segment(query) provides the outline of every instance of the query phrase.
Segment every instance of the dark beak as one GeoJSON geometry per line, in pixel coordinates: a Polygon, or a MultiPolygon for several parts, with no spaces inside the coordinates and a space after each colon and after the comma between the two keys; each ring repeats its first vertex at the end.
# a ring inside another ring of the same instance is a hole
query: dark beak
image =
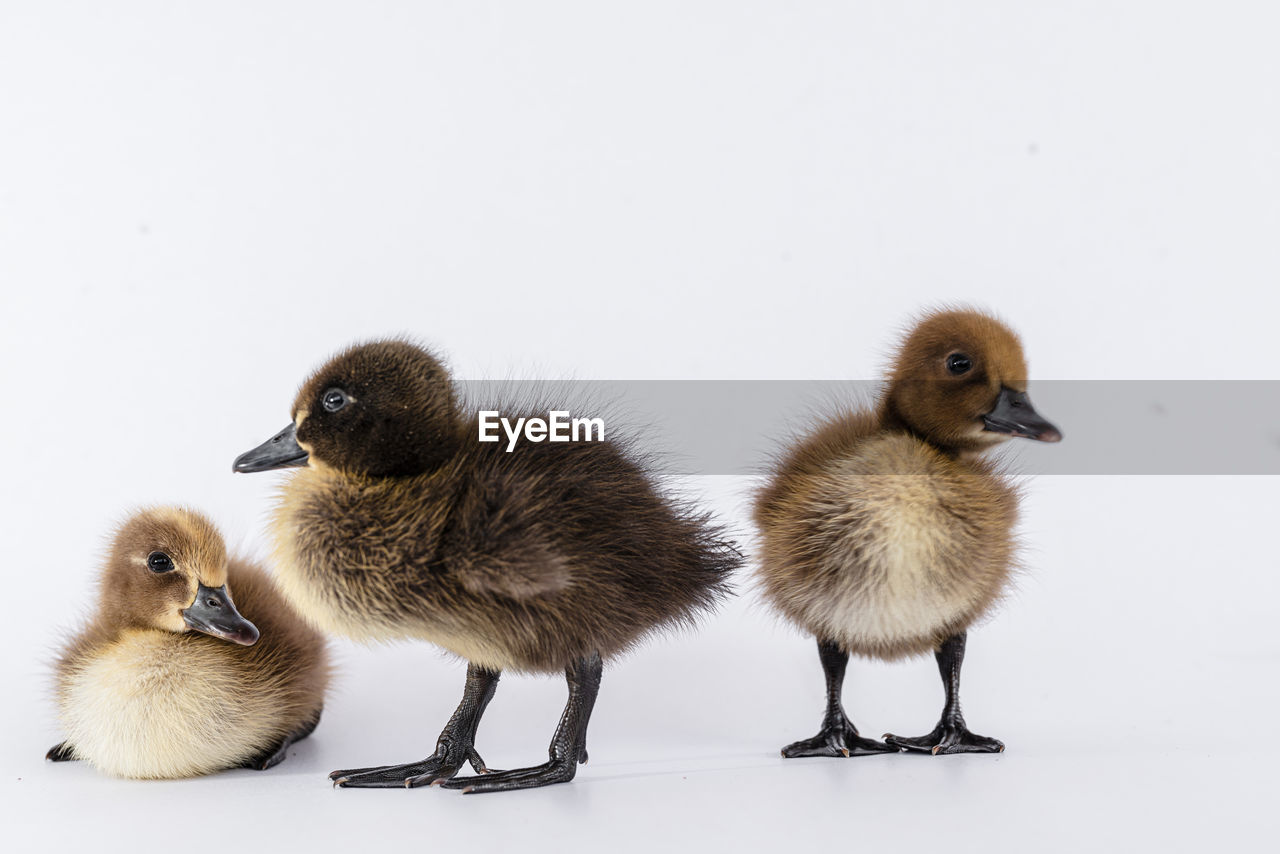
{"type": "Polygon", "coordinates": [[[225,585],[216,589],[200,584],[193,604],[181,612],[188,627],[197,631],[242,645],[251,646],[259,639],[259,630],[237,611],[225,585]]]}
{"type": "Polygon", "coordinates": [[[250,473],[306,465],[308,460],[308,452],[298,445],[295,435],[295,425],[291,424],[267,441],[255,448],[238,456],[233,463],[233,472],[250,473]]]}
{"type": "Polygon", "coordinates": [[[1060,442],[1063,437],[1060,430],[1037,413],[1033,407],[1026,393],[1003,387],[997,400],[995,408],[983,418],[985,430],[998,433],[1052,443],[1060,442]]]}

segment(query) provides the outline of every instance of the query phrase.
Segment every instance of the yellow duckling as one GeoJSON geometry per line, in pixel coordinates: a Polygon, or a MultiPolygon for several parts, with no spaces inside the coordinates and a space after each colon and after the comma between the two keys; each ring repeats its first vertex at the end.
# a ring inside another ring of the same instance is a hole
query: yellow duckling
{"type": "Polygon", "coordinates": [[[958,693],[967,629],[999,600],[1015,565],[1018,492],[980,455],[1003,440],[1016,436],[1047,442],[1061,441],[1060,431],[1036,413],[1027,396],[1027,370],[1020,341],[1006,325],[985,314],[968,310],[943,310],[926,315],[903,341],[883,394],[875,407],[830,418],[786,453],[755,503],[754,514],[764,543],[757,573],[765,598],[787,618],[816,637],[827,684],[827,707],[819,735],[783,747],[783,756],[843,756],[909,750],[943,753],[1003,751],[1002,742],[969,732],[961,713],[958,693]],[[888,744],[861,737],[842,709],[841,690],[849,653],[894,661],[934,650],[947,695],[942,718],[934,731],[917,739],[885,735],[888,744]]]}
{"type": "Polygon", "coordinates": [[[251,563],[228,557],[220,532],[204,516],[186,509],[164,507],[142,511],[126,521],[116,535],[103,570],[96,615],[65,649],[56,667],[56,695],[67,739],[47,752],[52,761],[83,759],[109,775],[132,778],[182,778],[241,766],[265,770],[284,760],[288,746],[311,733],[318,722],[330,673],[324,639],[291,611],[266,575],[251,563]],[[240,608],[231,600],[230,583],[240,608]]]}

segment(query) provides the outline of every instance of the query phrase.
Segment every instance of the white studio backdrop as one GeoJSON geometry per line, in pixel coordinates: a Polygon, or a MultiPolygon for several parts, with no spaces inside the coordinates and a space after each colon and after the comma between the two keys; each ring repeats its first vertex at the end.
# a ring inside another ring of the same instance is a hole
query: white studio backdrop
{"type": "MultiPolygon", "coordinates": [[[[483,826],[498,845],[647,849],[720,843],[740,850],[812,843],[998,851],[1147,842],[1169,849],[1262,848],[1277,788],[1259,757],[1276,703],[1274,478],[1051,477],[1032,480],[1023,523],[1030,571],[1006,609],[971,637],[963,692],[972,726],[1011,745],[1004,756],[782,762],[776,748],[811,732],[820,715],[821,677],[809,640],[778,624],[748,591],[698,633],[659,640],[607,671],[592,729],[592,761],[571,785],[507,796],[328,791],[328,769],[424,756],[461,691],[461,668],[425,646],[335,647],[344,669],[320,729],[278,770],[167,784],[124,783],[39,758],[59,737],[47,689],[52,651],[90,605],[98,555],[113,523],[138,503],[177,501],[209,511],[234,545],[261,555],[273,477],[232,476],[230,459],[283,427],[297,383],[333,349],[368,336],[407,333],[441,350],[460,378],[872,379],[899,331],[921,307],[967,301],[996,310],[1023,334],[1034,379],[1280,379],[1273,351],[1280,235],[1280,13],[1267,3],[244,3],[0,3],[0,445],[6,456],[0,507],[5,563],[3,818],[23,850],[61,850],[91,839],[104,851],[180,835],[212,813],[240,816],[249,842],[332,850],[374,837],[395,844],[461,844],[483,826]]],[[[854,663],[845,702],[867,734],[928,728],[942,703],[931,661],[892,666],[854,663]]],[[[481,731],[490,764],[511,767],[540,757],[564,698],[559,681],[506,678],[481,731]]],[[[750,545],[750,477],[682,481],[750,545]]]]}

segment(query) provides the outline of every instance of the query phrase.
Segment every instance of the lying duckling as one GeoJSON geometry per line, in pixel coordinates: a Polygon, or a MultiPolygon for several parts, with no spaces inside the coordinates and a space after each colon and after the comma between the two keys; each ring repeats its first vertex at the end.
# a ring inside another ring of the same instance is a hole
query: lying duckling
{"type": "Polygon", "coordinates": [[[284,760],[288,746],[311,733],[318,721],[330,672],[323,638],[293,613],[265,575],[254,565],[227,556],[222,536],[204,516],[189,510],[168,507],[147,510],[131,517],[117,533],[103,571],[97,613],[87,627],[69,643],[57,665],[57,698],[68,739],[47,752],[52,761],[83,759],[112,776],[152,779],[190,777],[239,766],[264,770],[284,760]],[[232,585],[241,610],[233,602],[227,585],[232,585]]]}
{"type": "Polygon", "coordinates": [[[1003,751],[1002,742],[970,733],[961,714],[958,693],[967,628],[998,601],[1015,563],[1018,492],[979,456],[1004,439],[1016,436],[1047,442],[1061,441],[1061,433],[1033,409],[1026,393],[1027,370],[1019,339],[998,320],[974,311],[938,311],[924,317],[903,343],[878,407],[833,417],[789,451],[756,501],[755,518],[764,539],[758,575],[765,597],[786,617],[816,636],[827,685],[827,706],[820,734],[782,748],[785,757],[858,755],[904,749],[940,753],[1003,751]],[[930,734],[915,739],[886,735],[887,744],[861,737],[842,709],[841,690],[849,653],[894,660],[934,650],[947,695],[941,721],[930,734]]]}
{"type": "Polygon", "coordinates": [[[356,346],[332,359],[301,386],[288,428],[234,462],[236,472],[306,466],[286,483],[273,521],[282,588],[303,614],[325,628],[363,641],[411,637],[434,643],[470,662],[462,702],[438,739],[436,753],[421,762],[333,772],[331,779],[346,787],[414,787],[434,783],[471,792],[510,790],[570,781],[586,757],[586,729],[601,677],[602,663],[660,627],[688,622],[717,601],[740,557],[702,520],[658,493],[647,471],[613,441],[519,444],[510,453],[502,444],[478,442],[478,416],[462,412],[446,369],[430,353],[403,341],[387,340],[356,346]],[[489,774],[474,747],[475,732],[502,670],[566,674],[570,696],[544,765],[489,774]],[[484,777],[455,777],[466,761],[484,777]]]}

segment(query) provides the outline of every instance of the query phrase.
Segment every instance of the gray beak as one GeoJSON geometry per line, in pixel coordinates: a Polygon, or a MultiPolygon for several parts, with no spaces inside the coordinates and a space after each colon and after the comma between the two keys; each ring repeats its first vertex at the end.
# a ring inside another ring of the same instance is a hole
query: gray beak
{"type": "Polygon", "coordinates": [[[251,646],[259,639],[259,632],[255,625],[241,615],[235,607],[225,585],[216,589],[199,584],[195,599],[191,606],[181,612],[187,626],[194,630],[242,645],[251,646]]]}
{"type": "Polygon", "coordinates": [[[308,453],[297,444],[295,433],[295,425],[293,423],[259,446],[238,456],[233,463],[233,472],[250,473],[307,465],[308,453]]]}
{"type": "Polygon", "coordinates": [[[983,417],[984,430],[1051,443],[1061,442],[1063,436],[1059,429],[1036,412],[1026,393],[1003,387],[993,410],[983,417]]]}

